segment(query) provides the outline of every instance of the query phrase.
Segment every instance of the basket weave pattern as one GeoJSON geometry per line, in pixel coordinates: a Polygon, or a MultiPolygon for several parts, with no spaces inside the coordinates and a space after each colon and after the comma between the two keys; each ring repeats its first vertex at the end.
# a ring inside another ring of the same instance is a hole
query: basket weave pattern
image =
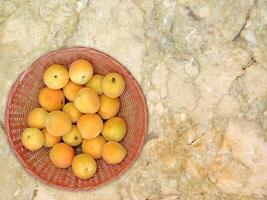
{"type": "Polygon", "coordinates": [[[148,123],[146,103],[142,92],[137,83],[130,73],[119,63],[109,56],[94,49],[82,47],[71,48],[53,51],[41,57],[32,64],[17,80],[14,84],[10,92],[5,115],[5,126],[9,141],[17,157],[25,168],[33,175],[49,185],[55,186],[63,189],[76,190],[89,190],[111,181],[118,177],[127,170],[137,157],[140,152],[143,145],[148,123]],[[57,169],[48,158],[49,149],[44,147],[36,151],[30,151],[24,148],[21,141],[21,133],[27,126],[27,117],[30,111],[35,108],[40,106],[38,102],[38,95],[40,90],[45,86],[43,82],[43,72],[52,64],[58,63],[68,68],[73,61],[80,58],[84,58],[93,64],[94,69],[94,73],[105,74],[109,72],[118,72],[124,77],[126,84],[125,92],[120,96],[121,108],[118,115],[125,119],[127,126],[127,132],[125,137],[121,142],[126,148],[128,153],[123,162],[117,165],[109,165],[101,159],[97,160],[98,169],[96,175],[90,179],[84,180],[75,177],[70,167],[66,169],[57,169]]]}

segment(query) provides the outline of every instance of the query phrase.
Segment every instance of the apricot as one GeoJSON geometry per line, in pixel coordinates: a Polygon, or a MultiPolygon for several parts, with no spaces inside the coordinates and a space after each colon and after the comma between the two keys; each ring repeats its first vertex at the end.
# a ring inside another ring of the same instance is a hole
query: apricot
{"type": "Polygon", "coordinates": [[[75,106],[80,112],[85,113],[96,113],[98,110],[100,106],[100,103],[99,98],[97,94],[93,89],[89,88],[82,88],[77,94],[75,98],[74,99],[74,104],[75,106]]]}
{"type": "Polygon", "coordinates": [[[70,103],[65,104],[63,107],[62,111],[64,111],[71,119],[72,123],[76,123],[82,114],[75,106],[74,103],[68,102],[70,103]]]}
{"type": "Polygon", "coordinates": [[[120,102],[118,98],[114,98],[114,99],[108,97],[104,95],[102,95],[99,97],[100,101],[100,107],[98,111],[99,116],[103,119],[109,119],[113,117],[118,113],[120,106],[120,102]]]}
{"type": "Polygon", "coordinates": [[[64,112],[62,111],[53,111],[49,113],[48,114],[46,118],[45,125],[45,126],[47,130],[49,133],[50,134],[54,136],[62,136],[66,134],[71,131],[72,125],[70,117],[64,112]]]}
{"type": "Polygon", "coordinates": [[[37,128],[44,128],[45,124],[45,120],[48,113],[45,109],[41,108],[36,108],[34,109],[29,113],[27,122],[30,127],[37,128]]]}
{"type": "Polygon", "coordinates": [[[77,84],[82,85],[87,83],[91,78],[93,74],[93,68],[91,64],[87,60],[83,59],[79,59],[75,61],[71,64],[71,65],[69,69],[69,74],[71,81],[77,84]]]}
{"type": "Polygon", "coordinates": [[[74,156],[74,152],[73,148],[69,145],[65,143],[56,143],[52,148],[49,153],[49,157],[52,162],[56,167],[61,168],[66,168],[70,166],[72,162],[72,160],[74,156]]]}
{"type": "Polygon", "coordinates": [[[50,134],[48,132],[45,127],[44,129],[43,127],[42,132],[44,136],[45,141],[44,144],[45,147],[51,147],[60,142],[61,141],[61,137],[59,136],[53,136],[50,134]]]}
{"type": "Polygon", "coordinates": [[[43,77],[44,82],[46,85],[48,87],[52,89],[60,89],[62,88],[68,83],[69,79],[69,75],[68,70],[63,66],[58,64],[54,64],[52,65],[46,69],[46,70],[43,77]]]}
{"type": "Polygon", "coordinates": [[[103,94],[102,93],[102,80],[104,76],[99,74],[95,74],[86,85],[86,87],[88,87],[92,89],[99,95],[103,94]]]}
{"type": "Polygon", "coordinates": [[[108,142],[103,145],[103,146],[101,154],[103,158],[107,163],[112,164],[117,164],[121,162],[123,160],[127,153],[127,151],[124,146],[117,142],[111,141],[108,142]]]}
{"type": "Polygon", "coordinates": [[[84,139],[82,143],[82,150],[83,152],[88,154],[94,158],[95,159],[99,159],[101,157],[101,153],[103,145],[106,143],[105,139],[101,136],[100,135],[95,138],[91,139],[84,139]]]}
{"type": "Polygon", "coordinates": [[[126,133],[126,124],[123,118],[119,117],[113,117],[105,122],[103,127],[102,136],[106,139],[104,140],[111,141],[117,141],[117,142],[121,141],[124,137],[126,133]]]}
{"type": "Polygon", "coordinates": [[[63,92],[60,90],[54,90],[47,87],[46,87],[42,89],[39,94],[39,103],[45,110],[50,111],[58,110],[62,109],[63,106],[65,102],[65,100],[63,92]]]}
{"type": "Polygon", "coordinates": [[[95,161],[90,155],[86,154],[79,154],[74,157],[72,163],[72,169],[74,174],[79,178],[84,179],[88,179],[95,175],[97,169],[97,165],[95,161]]]}
{"type": "Polygon", "coordinates": [[[74,99],[79,90],[84,86],[82,86],[77,84],[72,82],[73,81],[69,81],[65,87],[63,88],[63,92],[66,98],[70,101],[74,101],[74,99]]]}
{"type": "Polygon", "coordinates": [[[95,138],[96,137],[101,133],[103,126],[103,122],[101,118],[96,114],[84,114],[78,119],[77,126],[81,133],[82,137],[82,138],[87,139],[95,138]]]}
{"type": "Polygon", "coordinates": [[[63,141],[68,144],[72,146],[78,146],[80,143],[81,145],[82,139],[80,132],[77,127],[76,125],[72,125],[72,128],[70,132],[63,136],[62,137],[63,141]]]}
{"type": "Polygon", "coordinates": [[[22,138],[21,138],[23,146],[27,149],[32,151],[40,149],[44,144],[44,137],[41,131],[37,128],[26,128],[22,133],[22,138]]]}
{"type": "Polygon", "coordinates": [[[104,94],[108,97],[113,98],[119,97],[123,92],[125,88],[125,82],[123,77],[119,74],[115,72],[112,72],[105,75],[102,81],[102,90],[104,94]]]}

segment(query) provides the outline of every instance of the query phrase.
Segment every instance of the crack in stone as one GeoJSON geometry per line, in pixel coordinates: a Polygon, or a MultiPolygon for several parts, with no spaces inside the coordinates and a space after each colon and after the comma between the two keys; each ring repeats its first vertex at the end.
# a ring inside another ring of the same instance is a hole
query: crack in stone
{"type": "Polygon", "coordinates": [[[78,28],[78,24],[79,26],[80,20],[79,13],[77,13],[77,19],[74,26],[74,30],[69,33],[69,35],[67,35],[67,37],[63,40],[62,45],[65,46],[65,42],[66,43],[68,39],[70,39],[77,30],[78,28]]]}
{"type": "MultiPolygon", "coordinates": [[[[239,79],[245,75],[246,73],[246,69],[247,69],[253,66],[252,64],[257,63],[257,62],[254,56],[252,55],[250,59],[247,64],[242,67],[243,72],[242,70],[241,74],[237,75],[236,77],[232,82],[231,86],[229,90],[231,91],[232,88],[234,83],[239,79]]],[[[231,92],[228,93],[231,94],[231,92]]]]}
{"type": "Polygon", "coordinates": [[[199,141],[202,137],[206,135],[206,133],[202,133],[202,134],[198,136],[189,143],[188,145],[194,145],[194,143],[199,141]]]}
{"type": "Polygon", "coordinates": [[[242,69],[243,71],[238,75],[236,77],[232,82],[231,86],[232,88],[232,84],[239,79],[246,73],[246,69],[247,69],[253,66],[252,64],[257,63],[257,62],[254,56],[252,55],[250,59],[247,63],[247,64],[242,67],[242,69]]]}
{"type": "Polygon", "coordinates": [[[68,40],[69,40],[78,29],[78,27],[80,23],[80,13],[82,13],[87,7],[88,9],[88,7],[90,3],[91,2],[87,1],[86,6],[78,12],[76,10],[76,16],[77,18],[74,25],[74,29],[68,34],[64,40],[63,40],[62,44],[64,47],[67,41],[68,40]]]}
{"type": "Polygon", "coordinates": [[[37,195],[38,191],[38,189],[34,189],[31,200],[34,200],[37,195]]]}
{"type": "Polygon", "coordinates": [[[188,12],[188,16],[189,16],[196,21],[200,21],[202,19],[198,16],[197,16],[191,8],[187,6],[186,9],[188,12]]]}
{"type": "Polygon", "coordinates": [[[242,70],[245,70],[253,66],[252,64],[257,63],[256,59],[255,59],[253,55],[248,62],[247,64],[242,67],[242,70]]]}
{"type": "Polygon", "coordinates": [[[132,0],[132,3],[139,9],[140,9],[143,14],[145,14],[146,10],[145,12],[145,9],[142,8],[140,4],[139,6],[139,2],[138,4],[137,0],[132,0]]]}
{"type": "Polygon", "coordinates": [[[235,41],[239,39],[244,29],[245,29],[248,22],[251,16],[250,16],[252,11],[256,5],[258,0],[254,0],[253,5],[250,7],[246,16],[245,21],[237,34],[233,39],[232,41],[235,41]]]}

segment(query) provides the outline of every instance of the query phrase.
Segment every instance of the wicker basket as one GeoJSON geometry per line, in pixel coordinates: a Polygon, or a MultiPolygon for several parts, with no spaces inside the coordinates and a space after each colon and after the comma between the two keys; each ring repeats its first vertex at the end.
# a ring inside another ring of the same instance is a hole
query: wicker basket
{"type": "Polygon", "coordinates": [[[75,190],[87,190],[92,189],[109,182],[117,178],[127,170],[137,157],[140,152],[143,145],[148,123],[147,110],[145,99],[138,84],[129,72],[121,64],[106,54],[90,48],[79,47],[63,49],[51,52],[41,57],[32,64],[17,80],[14,84],[10,92],[5,115],[5,129],[11,146],[17,157],[28,172],[42,181],[49,185],[64,189],[75,190]],[[97,160],[98,169],[96,175],[90,179],[84,180],[75,177],[70,167],[66,169],[59,169],[54,166],[49,159],[48,153],[50,149],[44,147],[39,150],[33,152],[24,148],[21,141],[21,133],[27,126],[27,117],[29,112],[33,109],[39,106],[38,101],[38,92],[45,86],[43,82],[43,74],[46,68],[55,63],[61,64],[67,67],[76,59],[83,58],[89,61],[93,64],[95,73],[105,74],[114,71],[119,73],[124,77],[126,84],[126,88],[120,98],[121,104],[121,108],[118,115],[125,119],[127,126],[127,132],[125,137],[121,142],[126,148],[128,153],[123,162],[117,165],[110,165],[106,163],[101,159],[97,160]]]}

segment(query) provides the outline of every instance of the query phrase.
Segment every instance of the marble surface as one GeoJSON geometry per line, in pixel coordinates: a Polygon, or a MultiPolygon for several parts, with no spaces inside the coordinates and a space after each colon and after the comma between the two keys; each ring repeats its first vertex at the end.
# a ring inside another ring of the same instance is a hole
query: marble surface
{"type": "Polygon", "coordinates": [[[11,150],[4,132],[0,130],[0,199],[13,200],[79,200],[86,199],[109,200],[173,200],[177,199],[186,200],[225,200],[263,200],[267,198],[267,0],[82,0],[0,0],[0,118],[3,122],[5,106],[9,89],[17,76],[42,54],[60,48],[76,46],[86,46],[93,47],[109,54],[125,65],[139,82],[146,97],[149,111],[149,130],[143,150],[135,164],[120,179],[96,190],[85,192],[71,192],[52,188],[31,177],[21,166],[11,150]]]}

